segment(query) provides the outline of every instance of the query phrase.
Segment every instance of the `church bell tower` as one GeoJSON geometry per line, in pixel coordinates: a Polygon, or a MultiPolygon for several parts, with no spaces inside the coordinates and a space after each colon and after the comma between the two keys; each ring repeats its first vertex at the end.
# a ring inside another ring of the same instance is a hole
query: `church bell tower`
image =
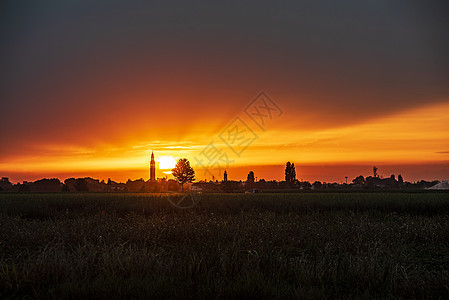
{"type": "Polygon", "coordinates": [[[150,181],[154,181],[156,180],[155,173],[155,163],[153,151],[151,155],[150,168],[150,181]]]}

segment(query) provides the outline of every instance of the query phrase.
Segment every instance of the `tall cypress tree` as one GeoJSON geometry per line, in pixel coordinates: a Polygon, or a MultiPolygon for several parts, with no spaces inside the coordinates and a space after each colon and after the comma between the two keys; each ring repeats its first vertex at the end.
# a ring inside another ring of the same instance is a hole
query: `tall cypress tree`
{"type": "Polygon", "coordinates": [[[294,183],[296,179],[296,174],[295,167],[294,163],[287,162],[286,164],[285,173],[285,181],[288,183],[294,183]]]}
{"type": "Polygon", "coordinates": [[[289,162],[286,163],[285,174],[285,180],[286,182],[290,182],[290,177],[291,167],[291,163],[289,162]]]}

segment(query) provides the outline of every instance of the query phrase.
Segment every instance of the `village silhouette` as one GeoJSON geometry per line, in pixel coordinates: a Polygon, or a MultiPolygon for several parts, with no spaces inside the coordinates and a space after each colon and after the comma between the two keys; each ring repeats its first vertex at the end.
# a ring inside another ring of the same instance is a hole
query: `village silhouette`
{"type": "Polygon", "coordinates": [[[0,179],[0,191],[19,192],[139,192],[182,192],[187,191],[198,192],[235,193],[284,192],[311,191],[317,190],[322,191],[329,190],[333,191],[388,190],[441,189],[448,189],[448,181],[441,182],[437,180],[432,181],[420,180],[414,183],[405,181],[400,173],[397,177],[393,174],[385,178],[378,173],[378,169],[375,165],[372,170],[372,175],[365,177],[361,174],[348,182],[347,175],[344,183],[316,181],[312,183],[308,181],[301,181],[296,178],[296,170],[295,163],[286,162],[283,181],[261,179],[257,180],[253,171],[249,171],[245,181],[229,179],[228,171],[224,170],[222,179],[194,181],[195,177],[194,171],[187,159],[180,159],[175,169],[171,171],[176,179],[166,179],[168,177],[156,178],[156,165],[153,152],[150,161],[149,179],[145,180],[142,178],[135,180],[128,179],[125,183],[111,180],[105,181],[89,177],[65,179],[62,183],[59,178],[44,178],[31,182],[27,181],[12,183],[7,176],[0,179]],[[189,175],[185,176],[186,171],[189,175]]]}

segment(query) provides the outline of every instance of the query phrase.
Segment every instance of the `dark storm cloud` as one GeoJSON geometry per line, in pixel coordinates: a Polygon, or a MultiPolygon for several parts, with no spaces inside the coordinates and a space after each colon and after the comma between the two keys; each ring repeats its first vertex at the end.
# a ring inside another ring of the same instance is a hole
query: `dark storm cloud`
{"type": "MultiPolygon", "coordinates": [[[[216,95],[223,95],[237,106],[261,89],[267,90],[278,99],[284,99],[283,107],[294,112],[307,110],[323,114],[321,120],[342,124],[410,107],[448,99],[449,57],[449,30],[448,5],[446,1],[236,1],[232,3],[203,1],[52,1],[23,3],[19,1],[7,1],[2,3],[1,34],[1,115],[2,135],[7,135],[4,128],[14,125],[18,135],[62,135],[56,127],[76,128],[77,124],[97,120],[106,107],[120,107],[111,102],[112,96],[134,90],[148,92],[148,100],[154,92],[159,96],[174,91],[184,94],[191,105],[200,106],[205,97],[213,102],[216,95]]],[[[168,100],[156,105],[169,107],[179,103],[168,100]]]]}

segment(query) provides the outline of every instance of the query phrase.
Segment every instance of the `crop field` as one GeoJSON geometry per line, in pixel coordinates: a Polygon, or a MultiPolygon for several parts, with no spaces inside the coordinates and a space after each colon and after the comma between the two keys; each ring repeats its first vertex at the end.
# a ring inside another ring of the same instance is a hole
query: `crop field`
{"type": "MultiPolygon", "coordinates": [[[[290,298],[397,298],[449,298],[449,193],[377,193],[198,194],[198,204],[191,208],[180,209],[171,205],[165,194],[132,193],[0,193],[0,298],[149,298],[229,298],[233,297],[290,298]]],[[[174,203],[182,195],[170,195],[174,203]]]]}

